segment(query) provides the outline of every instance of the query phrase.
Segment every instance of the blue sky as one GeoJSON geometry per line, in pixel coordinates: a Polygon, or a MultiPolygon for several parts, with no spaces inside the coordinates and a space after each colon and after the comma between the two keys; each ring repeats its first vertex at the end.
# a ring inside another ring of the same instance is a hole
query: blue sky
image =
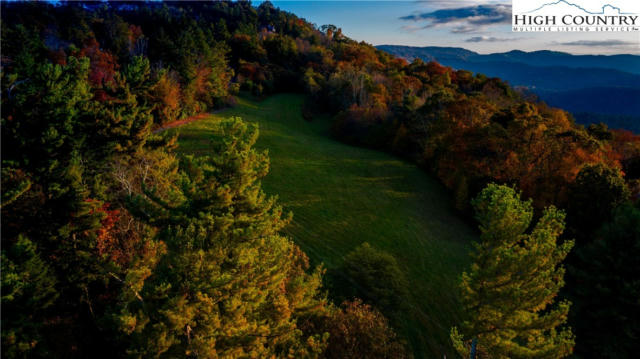
{"type": "MultiPolygon", "coordinates": [[[[445,46],[462,47],[481,53],[503,52],[516,49],[525,51],[546,50],[562,51],[579,54],[604,54],[627,53],[640,54],[640,32],[538,33],[512,33],[510,24],[511,0],[460,0],[406,1],[348,1],[271,1],[275,6],[294,13],[318,25],[333,24],[343,29],[343,33],[353,39],[365,41],[374,45],[387,44],[422,46],[445,46]]],[[[585,3],[601,3],[601,0],[573,0],[585,3]]],[[[640,0],[610,0],[609,2],[640,1],[640,0]]],[[[254,1],[255,6],[260,2],[254,1]]]]}

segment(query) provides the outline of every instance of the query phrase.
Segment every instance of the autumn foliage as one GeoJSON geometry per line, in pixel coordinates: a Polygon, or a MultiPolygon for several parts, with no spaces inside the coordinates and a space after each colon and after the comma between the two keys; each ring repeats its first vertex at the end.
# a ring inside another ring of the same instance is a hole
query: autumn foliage
{"type": "MultiPolygon", "coordinates": [[[[377,267],[361,273],[378,295],[365,299],[380,309],[353,300],[338,308],[328,302],[322,289],[322,268],[312,270],[303,252],[279,232],[289,219],[273,199],[263,194],[259,182],[269,168],[267,155],[253,149],[258,131],[238,120],[229,121],[227,137],[213,144],[208,158],[179,158],[173,153],[175,138],[154,129],[233,104],[238,93],[260,96],[286,91],[307,93],[304,117],[311,122],[317,110],[333,117],[332,136],[351,144],[376,148],[402,156],[431,172],[451,191],[455,206],[465,215],[471,213],[470,201],[490,182],[516,186],[532,203],[531,216],[552,205],[567,210],[567,233],[576,234],[585,245],[584,256],[591,258],[600,246],[592,238],[636,238],[611,229],[617,222],[633,228],[634,209],[615,211],[640,193],[640,135],[599,125],[585,127],[575,123],[570,114],[524,96],[502,80],[417,60],[410,63],[351,39],[334,25],[315,26],[264,1],[257,8],[246,2],[97,2],[2,2],[2,255],[3,353],[9,357],[198,357],[233,356],[274,357],[403,357],[403,344],[382,314],[397,306],[397,295],[380,278],[377,267]],[[595,190],[603,205],[583,205],[595,190]],[[614,234],[598,231],[603,224],[614,234]]],[[[588,266],[568,255],[578,274],[566,281],[575,301],[588,302],[580,280],[602,266],[588,266]]],[[[585,325],[575,331],[589,337],[594,329],[585,325]]],[[[624,287],[632,276],[613,274],[624,287]]],[[[616,244],[602,242],[614,258],[616,244]]],[[[626,340],[640,335],[632,325],[626,340]]],[[[630,269],[637,272],[637,261],[627,260],[630,269]]],[[[615,307],[603,312],[623,316],[615,307]]]]}

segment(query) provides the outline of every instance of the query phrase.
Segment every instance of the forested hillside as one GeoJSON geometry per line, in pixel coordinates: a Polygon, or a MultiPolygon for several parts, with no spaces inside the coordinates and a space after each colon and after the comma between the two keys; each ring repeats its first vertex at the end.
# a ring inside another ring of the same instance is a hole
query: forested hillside
{"type": "Polygon", "coordinates": [[[327,271],[325,276],[330,298],[337,302],[353,296],[358,296],[378,306],[419,355],[429,357],[438,353],[453,355],[446,329],[463,318],[457,291],[457,280],[461,272],[469,263],[467,254],[471,248],[470,244],[478,235],[455,211],[449,195],[438,181],[414,165],[383,152],[344,144],[330,136],[331,119],[325,115],[314,116],[310,122],[301,116],[304,95],[278,94],[261,101],[242,97],[237,105],[174,130],[180,133],[178,152],[195,155],[206,154],[209,150],[209,137],[221,135],[220,124],[230,117],[240,117],[245,121],[259,125],[259,136],[255,148],[269,150],[270,171],[263,181],[265,192],[278,195],[285,211],[293,212],[292,222],[283,230],[308,254],[311,263],[323,263],[327,271]],[[365,244],[394,256],[401,273],[398,280],[410,283],[411,291],[399,286],[397,296],[391,285],[377,279],[381,274],[375,264],[371,269],[373,278],[364,277],[359,268],[349,273],[345,270],[346,266],[356,266],[351,253],[365,244]],[[386,301],[400,305],[380,305],[386,301]]]}
{"type": "Polygon", "coordinates": [[[587,125],[594,123],[604,122],[610,127],[630,130],[636,133],[640,131],[640,66],[640,55],[573,55],[566,53],[547,51],[524,52],[516,51],[483,55],[460,48],[394,46],[381,44],[378,48],[396,56],[411,60],[419,58],[425,61],[436,61],[444,65],[497,77],[507,81],[513,86],[524,88],[530,93],[534,93],[548,104],[571,112],[578,122],[587,125]]]}
{"type": "Polygon", "coordinates": [[[331,24],[317,27],[266,2],[255,8],[248,1],[230,2],[2,3],[2,353],[7,357],[368,357],[441,356],[406,347],[383,312],[400,309],[407,286],[395,256],[368,245],[351,252],[341,272],[356,282],[375,282],[374,290],[356,293],[341,304],[328,300],[321,266],[310,267],[307,255],[282,232],[291,219],[274,197],[263,193],[261,181],[269,171],[268,154],[254,148],[259,131],[239,119],[223,121],[222,135],[210,142],[208,151],[194,156],[176,152],[176,137],[154,130],[168,123],[235,104],[240,93],[261,96],[287,91],[307,95],[301,116],[311,121],[318,111],[332,118],[331,134],[340,141],[390,152],[417,163],[450,189],[462,217],[474,213],[482,234],[471,270],[462,277],[460,296],[468,319],[452,330],[452,344],[463,355],[476,340],[481,353],[495,357],[531,356],[562,357],[572,352],[574,337],[565,325],[568,314],[574,335],[577,355],[623,358],[633,351],[637,337],[640,216],[636,203],[640,173],[640,136],[596,124],[587,128],[575,124],[570,114],[523,97],[501,80],[418,60],[409,63],[349,38],[331,24]],[[495,276],[501,257],[529,259],[530,267],[520,268],[521,261],[506,261],[507,282],[495,276]],[[563,296],[574,304],[554,298],[564,283],[561,260],[567,255],[567,273],[563,296]],[[505,319],[488,329],[478,323],[487,315],[505,319]],[[512,283],[528,283],[522,291],[512,283]]]}

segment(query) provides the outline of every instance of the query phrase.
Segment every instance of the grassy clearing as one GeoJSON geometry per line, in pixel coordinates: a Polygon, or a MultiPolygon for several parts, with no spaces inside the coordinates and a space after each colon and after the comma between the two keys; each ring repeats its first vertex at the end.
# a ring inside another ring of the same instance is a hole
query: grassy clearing
{"type": "Polygon", "coordinates": [[[314,264],[323,262],[329,269],[339,265],[344,255],[363,242],[392,253],[407,273],[411,285],[407,311],[399,319],[403,327],[399,329],[410,340],[417,357],[453,357],[448,338],[450,327],[460,319],[456,291],[459,275],[468,263],[469,244],[476,233],[457,216],[451,205],[451,199],[439,183],[414,165],[377,151],[350,146],[336,141],[329,136],[329,119],[317,118],[308,123],[301,116],[302,95],[281,94],[259,102],[242,98],[237,106],[180,128],[180,149],[183,153],[206,154],[210,135],[215,131],[216,125],[220,119],[236,116],[259,124],[260,132],[257,148],[269,150],[271,162],[270,173],[263,182],[264,190],[270,194],[277,194],[283,206],[294,213],[293,222],[285,231],[309,256],[314,264]]]}

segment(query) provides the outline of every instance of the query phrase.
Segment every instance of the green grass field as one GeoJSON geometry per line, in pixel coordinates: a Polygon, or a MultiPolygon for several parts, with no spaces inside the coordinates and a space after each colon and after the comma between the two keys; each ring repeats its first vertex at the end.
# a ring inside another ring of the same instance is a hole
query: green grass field
{"type": "Polygon", "coordinates": [[[441,358],[445,355],[453,357],[449,339],[450,327],[460,319],[456,292],[459,276],[468,263],[469,243],[477,234],[458,217],[451,205],[451,198],[437,181],[414,165],[381,152],[346,145],[331,138],[329,134],[329,119],[319,117],[308,123],[301,116],[302,95],[283,94],[274,96],[260,102],[241,98],[238,106],[212,115],[206,119],[180,127],[180,149],[183,153],[206,154],[209,137],[220,119],[236,116],[259,124],[260,132],[257,148],[269,150],[271,165],[270,173],[263,182],[264,191],[279,196],[280,204],[294,213],[293,221],[285,233],[304,249],[314,264],[323,262],[329,269],[339,265],[343,256],[363,242],[392,253],[406,272],[410,282],[410,296],[407,300],[407,312],[399,319],[403,326],[398,331],[409,339],[417,357],[441,358]]]}

